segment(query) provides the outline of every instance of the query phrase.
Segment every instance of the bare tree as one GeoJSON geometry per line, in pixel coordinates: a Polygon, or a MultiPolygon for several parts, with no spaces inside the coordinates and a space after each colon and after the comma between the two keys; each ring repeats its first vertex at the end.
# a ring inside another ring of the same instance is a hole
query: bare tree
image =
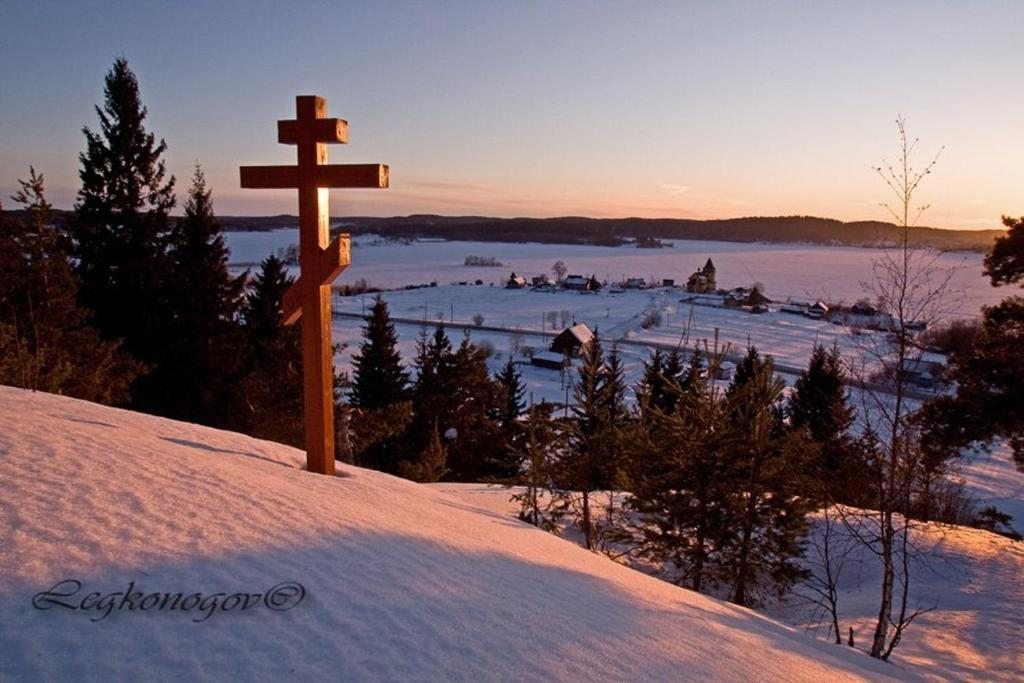
{"type": "Polygon", "coordinates": [[[883,204],[901,228],[901,239],[894,249],[887,250],[873,264],[873,278],[866,286],[881,308],[881,333],[855,337],[865,352],[865,366],[873,367],[871,376],[861,375],[864,420],[874,437],[865,463],[872,479],[872,511],[844,514],[844,521],[854,536],[879,558],[882,565],[879,606],[869,654],[887,661],[908,625],[925,610],[910,608],[911,510],[915,479],[920,475],[921,457],[918,434],[911,419],[913,411],[911,396],[922,351],[914,341],[918,331],[943,315],[943,303],[953,271],[939,266],[939,252],[911,246],[910,231],[929,206],[914,206],[914,196],[924,178],[931,174],[942,150],[921,168],[914,168],[912,158],[918,139],[908,140],[904,118],[897,117],[898,157],[894,163],[885,162],[875,169],[895,195],[896,202],[883,204]]]}
{"type": "Polygon", "coordinates": [[[551,325],[551,329],[553,330],[557,329],[557,324],[559,315],[557,311],[550,311],[545,314],[547,322],[551,325]]]}
{"type": "Polygon", "coordinates": [[[555,278],[555,282],[559,283],[563,281],[567,273],[567,268],[562,260],[557,260],[552,267],[552,272],[555,278]]]}

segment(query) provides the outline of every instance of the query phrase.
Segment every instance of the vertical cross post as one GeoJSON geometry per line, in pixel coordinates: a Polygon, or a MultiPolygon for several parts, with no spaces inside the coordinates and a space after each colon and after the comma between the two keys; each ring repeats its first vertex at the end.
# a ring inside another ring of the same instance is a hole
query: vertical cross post
{"type": "Polygon", "coordinates": [[[350,262],[349,236],[341,235],[329,245],[329,187],[365,188],[387,188],[389,183],[389,167],[381,164],[327,165],[327,143],[347,143],[347,124],[344,120],[326,118],[326,100],[316,96],[297,96],[296,101],[296,119],[278,121],[279,143],[297,145],[297,166],[240,167],[240,179],[242,188],[297,188],[299,196],[299,233],[300,277],[285,294],[282,303],[284,324],[292,324],[302,316],[302,346],[304,381],[304,427],[308,471],[326,474],[334,474],[333,355],[331,320],[330,284],[350,262]]]}

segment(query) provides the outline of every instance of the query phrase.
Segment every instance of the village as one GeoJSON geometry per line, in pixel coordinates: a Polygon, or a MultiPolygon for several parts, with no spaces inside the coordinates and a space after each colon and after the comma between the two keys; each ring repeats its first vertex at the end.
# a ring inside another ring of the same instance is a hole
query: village
{"type": "MultiPolygon", "coordinates": [[[[591,273],[573,273],[562,260],[555,261],[550,274],[513,269],[505,279],[478,277],[442,284],[435,280],[381,291],[339,290],[348,294],[333,297],[335,339],[345,347],[335,358],[341,369],[348,369],[352,351],[360,345],[360,325],[376,295],[386,298],[398,332],[403,358],[413,358],[416,337],[427,327],[443,324],[454,344],[464,333],[488,351],[494,371],[510,357],[519,366],[532,399],[567,404],[571,397],[570,386],[581,354],[596,335],[606,349],[614,345],[622,355],[628,379],[637,380],[652,350],[677,351],[687,357],[697,348],[709,356],[719,352],[723,358],[713,369],[716,381],[727,382],[749,345],[774,358],[777,373],[790,385],[805,368],[815,344],[839,347],[850,366],[859,368],[861,378],[885,389],[877,359],[871,357],[870,347],[891,329],[892,319],[862,298],[851,303],[769,296],[763,283],[727,286],[712,258],[706,258],[703,265],[679,278],[648,278],[625,274],[614,280],[591,273]]],[[[942,388],[939,379],[946,357],[922,347],[908,371],[914,389],[922,398],[942,388]]]]}

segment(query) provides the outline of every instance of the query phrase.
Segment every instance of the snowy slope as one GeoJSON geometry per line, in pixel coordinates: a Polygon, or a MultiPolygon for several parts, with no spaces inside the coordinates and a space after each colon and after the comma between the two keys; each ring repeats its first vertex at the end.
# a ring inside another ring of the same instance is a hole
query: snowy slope
{"type": "Polygon", "coordinates": [[[297,450],[235,434],[0,386],[0,680],[148,680],[152,679],[319,680],[735,680],[878,680],[910,674],[845,649],[825,645],[759,615],[685,591],[620,566],[514,520],[472,508],[445,493],[361,469],[344,468],[343,476],[328,478],[304,473],[297,450]],[[201,609],[140,609],[149,593],[261,594],[286,580],[303,584],[306,598],[288,611],[272,611],[261,595],[249,609],[217,610],[204,622],[201,609]],[[138,592],[135,611],[121,605],[105,619],[89,597],[87,611],[54,604],[80,605],[85,594],[125,591],[131,581],[138,592]],[[33,596],[71,578],[83,584],[76,597],[33,601],[33,596]]]}
{"type": "MultiPolygon", "coordinates": [[[[996,681],[1019,681],[1024,679],[1024,653],[1020,646],[1020,636],[1024,631],[1024,615],[1020,593],[1024,578],[1024,545],[982,530],[936,524],[920,524],[913,530],[914,558],[912,562],[910,609],[929,610],[914,621],[893,656],[893,661],[926,680],[937,681],[987,680],[996,681]]],[[[845,640],[847,629],[853,627],[858,648],[868,648],[877,610],[881,570],[876,557],[851,540],[840,523],[834,529],[833,553],[845,552],[839,582],[840,628],[845,640]]],[[[798,586],[785,602],[768,605],[767,614],[822,640],[830,640],[829,622],[819,605],[807,599],[815,595],[808,586],[798,586]]],[[[514,518],[517,507],[509,498],[516,490],[482,484],[440,484],[430,486],[462,500],[466,505],[494,514],[514,518]]],[[[571,529],[562,534],[582,544],[582,539],[571,529]]],[[[821,533],[821,515],[815,518],[814,534],[821,533]]],[[[1001,473],[1020,487],[1022,477],[1001,473]]],[[[820,561],[812,547],[808,548],[808,560],[820,561]]],[[[599,508],[604,497],[597,498],[599,508]]]]}

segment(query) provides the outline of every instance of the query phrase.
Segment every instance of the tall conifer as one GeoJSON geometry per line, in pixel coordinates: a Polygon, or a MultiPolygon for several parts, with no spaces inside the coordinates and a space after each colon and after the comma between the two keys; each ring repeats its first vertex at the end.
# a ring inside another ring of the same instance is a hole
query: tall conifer
{"type": "Polygon", "coordinates": [[[97,133],[85,127],[86,150],[79,155],[81,185],[70,229],[80,282],[80,301],[93,312],[96,325],[105,339],[123,339],[125,348],[134,356],[153,367],[164,360],[168,347],[167,287],[170,262],[168,257],[169,211],[174,205],[174,178],[167,179],[163,156],[167,145],[148,132],[144,124],[147,112],[141,101],[137,79],[124,58],[117,59],[105,78],[104,106],[95,108],[101,124],[97,133]]]}

